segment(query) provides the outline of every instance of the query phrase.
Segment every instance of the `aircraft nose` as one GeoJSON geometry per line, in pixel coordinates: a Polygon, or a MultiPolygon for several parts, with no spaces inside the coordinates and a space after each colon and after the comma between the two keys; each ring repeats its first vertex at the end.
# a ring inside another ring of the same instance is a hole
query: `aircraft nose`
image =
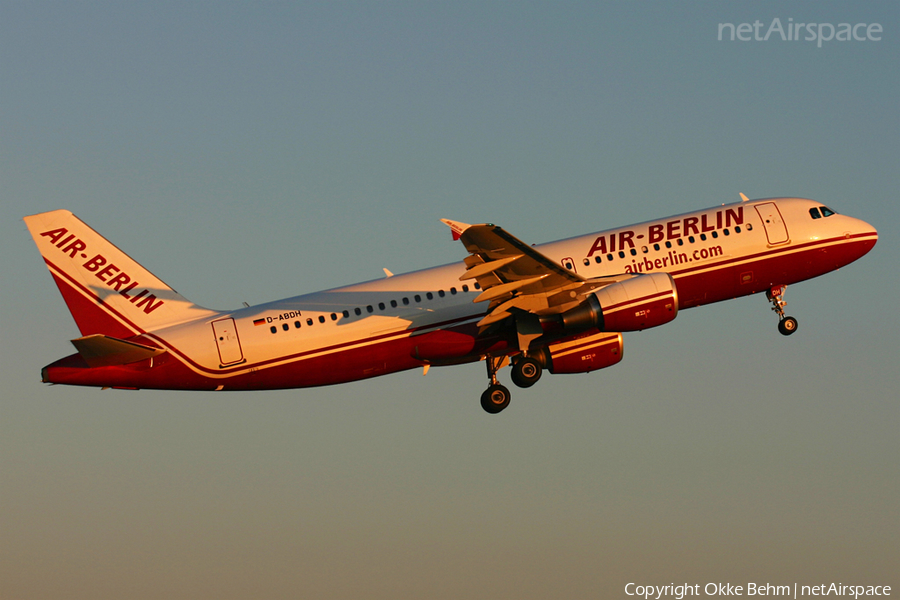
{"type": "Polygon", "coordinates": [[[843,232],[846,238],[854,238],[857,243],[860,250],[859,256],[866,254],[874,247],[878,239],[878,233],[874,226],[860,219],[852,218],[852,225],[849,231],[843,232]]]}
{"type": "Polygon", "coordinates": [[[873,243],[877,241],[878,237],[878,233],[875,227],[868,223],[860,219],[854,219],[857,223],[856,231],[854,233],[865,236],[871,239],[873,243]]]}

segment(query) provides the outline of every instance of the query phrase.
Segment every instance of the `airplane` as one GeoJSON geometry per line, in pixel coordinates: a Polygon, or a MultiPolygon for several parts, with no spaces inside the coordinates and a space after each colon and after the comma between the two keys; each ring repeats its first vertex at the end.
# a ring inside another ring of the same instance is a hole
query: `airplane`
{"type": "Polygon", "coordinates": [[[778,331],[787,336],[797,331],[798,320],[784,314],[786,286],[833,271],[862,257],[877,244],[877,230],[864,221],[839,214],[815,200],[785,197],[750,200],[742,193],[740,202],[533,246],[491,223],[474,225],[442,219],[469,253],[459,262],[394,276],[385,268],[385,278],[228,311],[210,310],[190,302],[68,211],[56,210],[23,218],[82,335],[72,341],[77,352],[42,368],[42,382],[108,388],[230,391],[297,388],[349,382],[415,368],[485,362],[489,385],[481,397],[482,409],[495,415],[509,406],[511,393],[498,379],[498,371],[509,365],[511,382],[524,389],[535,384],[546,370],[553,374],[585,373],[617,364],[623,357],[623,332],[639,331],[672,322],[680,310],[763,292],[778,316],[778,331]]]}

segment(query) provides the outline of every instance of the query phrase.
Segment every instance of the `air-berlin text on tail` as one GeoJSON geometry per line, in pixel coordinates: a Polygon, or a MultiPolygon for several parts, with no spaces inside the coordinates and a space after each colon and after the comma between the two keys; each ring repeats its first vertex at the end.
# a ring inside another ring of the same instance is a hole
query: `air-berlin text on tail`
{"type": "Polygon", "coordinates": [[[45,237],[64,254],[77,262],[79,258],[87,260],[79,265],[136,306],[142,308],[145,313],[149,314],[164,304],[164,300],[159,300],[150,290],[145,288],[136,293],[132,293],[140,284],[114,264],[110,262],[100,254],[91,255],[87,250],[87,244],[65,228],[59,228],[42,232],[40,236],[45,237]]]}
{"type": "Polygon", "coordinates": [[[634,240],[646,240],[650,244],[679,238],[683,236],[695,235],[744,224],[743,205],[733,208],[707,213],[649,225],[646,233],[637,234],[632,230],[620,231],[602,235],[596,238],[590,250],[587,255],[588,259],[596,253],[605,254],[636,247],[634,240]]]}

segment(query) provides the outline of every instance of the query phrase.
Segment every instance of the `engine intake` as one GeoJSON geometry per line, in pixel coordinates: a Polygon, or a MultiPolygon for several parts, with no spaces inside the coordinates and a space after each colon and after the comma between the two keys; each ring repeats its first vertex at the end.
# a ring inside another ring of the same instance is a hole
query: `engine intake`
{"type": "Polygon", "coordinates": [[[668,273],[639,274],[632,278],[604,287],[590,295],[584,303],[560,315],[563,327],[567,330],[574,331],[588,329],[594,327],[607,332],[637,331],[654,327],[670,322],[678,315],[678,298],[674,281],[668,273]]]}

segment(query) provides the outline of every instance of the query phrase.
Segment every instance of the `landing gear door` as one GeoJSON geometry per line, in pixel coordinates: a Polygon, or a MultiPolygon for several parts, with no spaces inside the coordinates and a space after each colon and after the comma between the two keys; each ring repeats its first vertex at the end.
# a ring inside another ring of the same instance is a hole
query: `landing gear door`
{"type": "Polygon", "coordinates": [[[244,359],[240,343],[236,329],[234,319],[230,318],[213,321],[212,325],[220,358],[220,364],[224,366],[242,362],[244,359]]]}
{"type": "Polygon", "coordinates": [[[776,245],[788,242],[789,238],[785,223],[775,203],[768,202],[756,205],[755,208],[763,222],[769,245],[776,245]]]}

